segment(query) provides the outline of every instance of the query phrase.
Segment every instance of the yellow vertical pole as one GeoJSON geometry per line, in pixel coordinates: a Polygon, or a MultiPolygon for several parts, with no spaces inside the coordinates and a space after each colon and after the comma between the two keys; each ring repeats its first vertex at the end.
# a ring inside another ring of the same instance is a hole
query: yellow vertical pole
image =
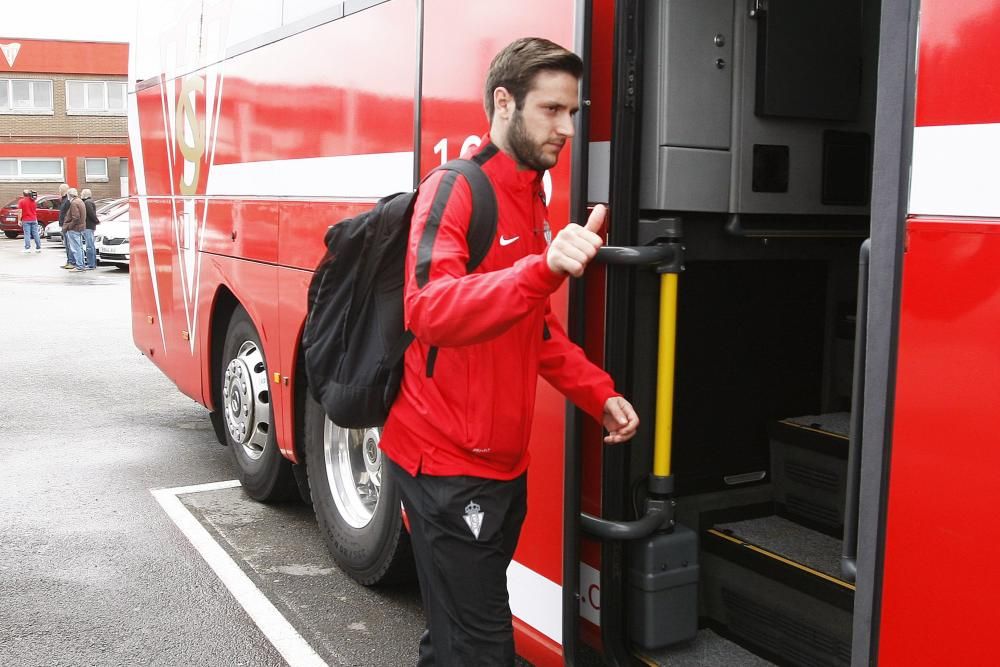
{"type": "Polygon", "coordinates": [[[671,476],[671,448],[675,363],[678,277],[676,273],[661,273],[660,294],[658,359],[655,416],[653,476],[666,477],[671,476]]]}

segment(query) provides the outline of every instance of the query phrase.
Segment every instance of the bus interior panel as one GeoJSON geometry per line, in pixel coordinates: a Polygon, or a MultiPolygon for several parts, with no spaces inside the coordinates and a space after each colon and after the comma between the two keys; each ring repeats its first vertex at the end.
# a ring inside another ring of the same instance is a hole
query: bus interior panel
{"type": "MultiPolygon", "coordinates": [[[[645,4],[639,201],[642,219],[676,218],[682,221],[685,270],[679,275],[672,454],[678,522],[697,532],[700,545],[699,626],[779,664],[850,665],[853,583],[840,571],[858,287],[859,250],[868,233],[880,10],[878,0],[830,2],[699,0],[659,0],[645,4]]],[[[639,410],[652,414],[657,373],[645,360],[656,357],[657,276],[640,274],[636,279],[633,385],[639,410]]],[[[631,471],[648,470],[653,440],[646,433],[632,453],[631,471]]],[[[644,655],[655,661],[675,660],[691,646],[646,647],[644,655]]],[[[631,486],[641,497],[645,476],[632,472],[631,486]]]]}

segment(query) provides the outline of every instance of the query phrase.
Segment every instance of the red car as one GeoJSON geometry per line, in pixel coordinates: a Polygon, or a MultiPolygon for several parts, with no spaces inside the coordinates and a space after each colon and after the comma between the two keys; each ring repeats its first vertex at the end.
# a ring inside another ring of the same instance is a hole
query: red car
{"type": "MultiPolygon", "coordinates": [[[[17,238],[22,232],[18,222],[17,213],[19,197],[0,208],[0,229],[9,239],[17,238]]],[[[36,200],[38,219],[43,229],[46,224],[52,221],[58,220],[60,198],[58,194],[40,195],[36,200]]]]}

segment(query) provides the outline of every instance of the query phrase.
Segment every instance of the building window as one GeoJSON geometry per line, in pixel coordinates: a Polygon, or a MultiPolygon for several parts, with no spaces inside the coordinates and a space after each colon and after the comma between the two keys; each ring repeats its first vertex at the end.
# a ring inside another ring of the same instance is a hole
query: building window
{"type": "Polygon", "coordinates": [[[128,158],[121,158],[119,164],[119,175],[121,194],[123,196],[129,196],[129,181],[128,158]]]}
{"type": "Polygon", "coordinates": [[[0,181],[7,182],[63,182],[63,163],[62,159],[40,158],[0,158],[0,181]]]}
{"type": "Polygon", "coordinates": [[[109,180],[108,175],[108,166],[106,158],[85,158],[85,178],[87,182],[106,182],[109,180]]]}
{"type": "Polygon", "coordinates": [[[13,114],[52,114],[53,107],[52,80],[18,79],[0,79],[0,113],[13,114]]]}
{"type": "Polygon", "coordinates": [[[125,97],[125,82],[120,82],[68,80],[66,84],[66,99],[67,115],[125,115],[126,110],[125,97]]]}

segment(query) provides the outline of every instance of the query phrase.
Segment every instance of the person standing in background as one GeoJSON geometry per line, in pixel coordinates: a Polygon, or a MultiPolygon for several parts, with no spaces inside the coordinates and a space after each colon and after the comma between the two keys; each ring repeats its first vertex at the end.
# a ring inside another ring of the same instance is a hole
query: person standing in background
{"type": "Polygon", "coordinates": [[[84,189],[81,193],[81,198],[85,206],[85,228],[83,231],[83,238],[85,249],[85,270],[92,270],[96,268],[95,230],[99,222],[96,211],[96,206],[92,198],[92,194],[90,189],[84,189]]]}
{"type": "Polygon", "coordinates": [[[36,247],[35,252],[41,253],[40,235],[35,198],[38,194],[26,188],[23,192],[23,196],[18,202],[18,207],[19,223],[22,228],[24,236],[24,253],[31,253],[31,240],[34,239],[36,247]]]}
{"type": "Polygon", "coordinates": [[[79,272],[85,271],[82,247],[82,233],[86,225],[86,208],[83,202],[79,197],[78,191],[74,188],[69,188],[67,193],[70,203],[63,224],[63,234],[72,259],[68,266],[72,266],[72,270],[79,272]]]}
{"type": "Polygon", "coordinates": [[[67,183],[63,183],[59,187],[58,191],[60,196],[59,215],[58,219],[60,227],[67,258],[66,264],[61,268],[68,269],[75,268],[69,244],[63,227],[66,215],[70,205],[70,200],[67,193],[70,188],[67,183]]]}

